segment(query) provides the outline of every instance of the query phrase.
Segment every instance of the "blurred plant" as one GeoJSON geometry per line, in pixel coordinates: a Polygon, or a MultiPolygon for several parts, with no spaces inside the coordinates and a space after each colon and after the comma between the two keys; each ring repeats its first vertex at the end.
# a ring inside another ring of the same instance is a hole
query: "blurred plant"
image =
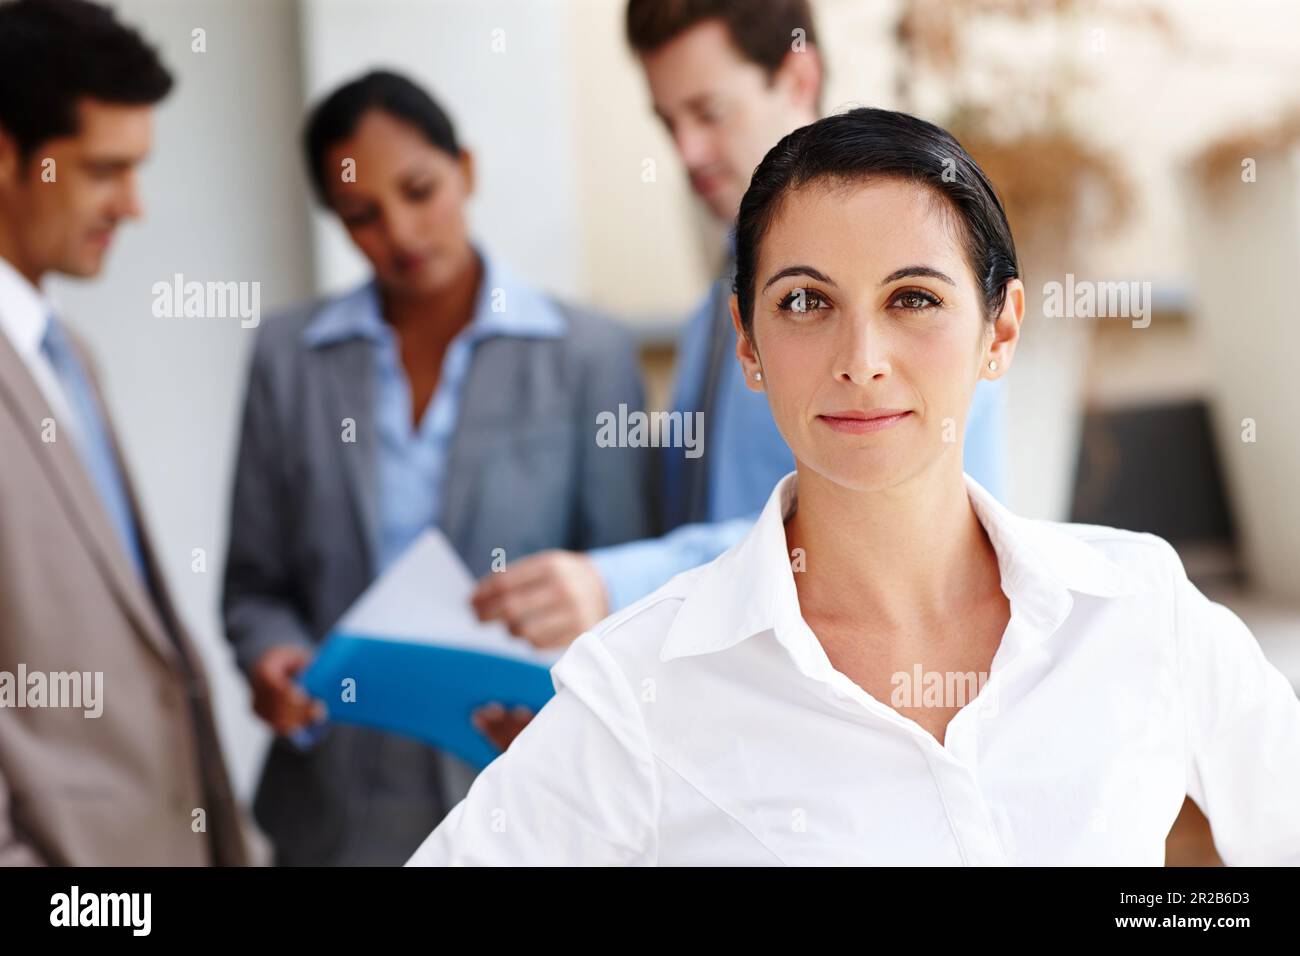
{"type": "Polygon", "coordinates": [[[984,168],[998,189],[1015,232],[1038,242],[1053,236],[1065,247],[1086,235],[1111,233],[1126,222],[1133,204],[1133,187],[1114,158],[1098,148],[1070,123],[1072,102],[1095,78],[1084,58],[1087,53],[1105,53],[1106,23],[1135,24],[1171,44],[1176,40],[1172,26],[1157,5],[1139,0],[1113,4],[1092,0],[901,0],[895,31],[900,53],[895,90],[903,109],[937,116],[984,168]],[[1008,43],[1008,34],[1015,42],[1005,51],[979,46],[979,39],[999,38],[1008,43]],[[1019,53],[1040,53],[1046,48],[1053,52],[1048,65],[1019,53]]]}
{"type": "Polygon", "coordinates": [[[1242,182],[1243,161],[1249,158],[1258,160],[1262,155],[1287,151],[1300,145],[1300,104],[1296,104],[1283,111],[1276,120],[1233,130],[1208,143],[1191,158],[1188,168],[1212,200],[1223,198],[1231,185],[1242,182]]]}

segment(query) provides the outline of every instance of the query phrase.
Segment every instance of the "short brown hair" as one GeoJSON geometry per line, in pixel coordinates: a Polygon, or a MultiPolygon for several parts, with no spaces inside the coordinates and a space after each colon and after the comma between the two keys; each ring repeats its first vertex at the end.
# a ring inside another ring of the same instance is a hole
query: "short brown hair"
{"type": "Polygon", "coordinates": [[[791,49],[795,30],[800,30],[807,45],[816,46],[814,23],[808,0],[629,0],[625,20],[627,40],[638,54],[653,52],[696,25],[712,19],[722,20],[737,50],[747,59],[765,69],[769,76],[778,69],[791,49]]]}
{"type": "Polygon", "coordinates": [[[109,7],[83,0],[23,0],[0,3],[0,118],[0,128],[14,140],[24,163],[41,144],[58,137],[76,135],[79,131],[78,103],[83,97],[118,105],[153,105],[168,95],[174,80],[153,49],[135,30],[121,23],[109,7]]]}

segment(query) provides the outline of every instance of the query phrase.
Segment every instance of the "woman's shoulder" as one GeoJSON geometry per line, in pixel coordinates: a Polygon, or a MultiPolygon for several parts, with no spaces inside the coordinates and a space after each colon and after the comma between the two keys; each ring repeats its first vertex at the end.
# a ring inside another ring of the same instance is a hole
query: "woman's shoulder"
{"type": "Polygon", "coordinates": [[[599,358],[606,355],[612,350],[623,350],[632,351],[635,347],[635,341],[630,329],[611,315],[590,306],[576,303],[564,297],[546,294],[545,301],[563,320],[566,326],[565,343],[572,349],[583,354],[599,358]]]}
{"type": "Polygon", "coordinates": [[[1167,540],[1153,533],[1103,525],[1075,522],[1023,519],[1048,531],[1066,535],[1074,539],[1115,554],[1127,553],[1135,550],[1139,553],[1154,550],[1160,551],[1172,547],[1167,540]]]}
{"type": "Polygon", "coordinates": [[[656,672],[662,651],[682,606],[697,591],[696,584],[709,565],[706,564],[681,572],[654,591],[606,618],[576,639],[556,666],[556,676],[568,683],[578,673],[586,670],[594,657],[605,664],[614,663],[632,683],[656,672]]]}
{"type": "Polygon", "coordinates": [[[1097,524],[1018,518],[1034,548],[1063,579],[1101,582],[1112,589],[1117,596],[1166,591],[1185,575],[1181,558],[1171,542],[1156,534],[1097,524]]]}
{"type": "Polygon", "coordinates": [[[530,328],[541,333],[534,341],[559,341],[565,348],[581,351],[596,351],[611,344],[630,343],[631,338],[626,328],[612,316],[594,307],[576,302],[566,295],[556,293],[522,277],[506,260],[477,245],[481,260],[485,266],[484,280],[485,290],[479,296],[491,296],[494,309],[503,304],[515,317],[513,324],[522,330],[530,328]]]}
{"type": "Polygon", "coordinates": [[[375,308],[375,292],[373,282],[367,281],[341,292],[323,295],[279,309],[261,322],[255,348],[259,357],[283,356],[309,351],[321,345],[353,333],[367,321],[368,313],[375,308]]]}

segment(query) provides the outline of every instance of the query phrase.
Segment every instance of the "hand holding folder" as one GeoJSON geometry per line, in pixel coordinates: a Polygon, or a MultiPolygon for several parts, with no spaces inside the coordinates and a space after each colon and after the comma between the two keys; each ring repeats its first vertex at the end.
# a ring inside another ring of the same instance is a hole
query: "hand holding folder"
{"type": "Polygon", "coordinates": [[[418,738],[482,768],[498,755],[496,748],[471,724],[473,711],[490,702],[539,710],[555,692],[549,670],[563,651],[543,652],[510,635],[500,623],[483,624],[474,616],[468,600],[475,584],[471,575],[439,530],[426,531],[355,603],[329,634],[301,681],[307,691],[325,702],[330,720],[373,727],[418,738]]]}

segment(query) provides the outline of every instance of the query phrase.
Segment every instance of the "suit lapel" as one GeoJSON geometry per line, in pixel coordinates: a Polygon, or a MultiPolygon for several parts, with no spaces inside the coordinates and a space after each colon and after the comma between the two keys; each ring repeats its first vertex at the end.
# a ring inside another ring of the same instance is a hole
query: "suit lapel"
{"type": "Polygon", "coordinates": [[[317,364],[331,413],[323,440],[337,451],[352,507],[362,539],[366,545],[369,568],[378,567],[379,543],[379,519],[375,470],[377,448],[374,407],[374,347],[364,339],[354,338],[320,348],[316,352],[317,364]],[[345,441],[345,420],[352,420],[352,441],[345,441]]]}
{"type": "Polygon", "coordinates": [[[465,546],[476,518],[483,481],[480,449],[482,437],[500,429],[501,418],[498,407],[502,399],[501,382],[519,383],[525,380],[517,367],[522,351],[499,339],[493,339],[479,344],[474,350],[463,386],[457,422],[448,449],[439,524],[449,541],[459,550],[465,546]]]}
{"type": "MultiPolygon", "coordinates": [[[[30,452],[39,463],[63,508],[124,609],[148,644],[170,663],[175,663],[177,655],[144,583],[138,579],[106,512],[69,433],[56,425],[55,440],[48,443],[42,440],[42,421],[55,417],[23,361],[5,336],[0,335],[0,395],[20,424],[20,432],[26,436],[30,452]]],[[[145,533],[136,510],[137,524],[143,539],[145,533]]]]}
{"type": "MultiPolygon", "coordinates": [[[[184,665],[188,676],[193,679],[197,671],[198,654],[190,644],[180,618],[175,609],[150,537],[145,527],[133,480],[124,466],[122,478],[129,505],[135,518],[144,563],[153,585],[151,607],[163,627],[163,637],[169,656],[178,658],[184,665]],[[172,636],[173,640],[167,640],[168,635],[172,636]]],[[[124,461],[111,423],[106,423],[110,441],[119,461],[124,461]]]]}

